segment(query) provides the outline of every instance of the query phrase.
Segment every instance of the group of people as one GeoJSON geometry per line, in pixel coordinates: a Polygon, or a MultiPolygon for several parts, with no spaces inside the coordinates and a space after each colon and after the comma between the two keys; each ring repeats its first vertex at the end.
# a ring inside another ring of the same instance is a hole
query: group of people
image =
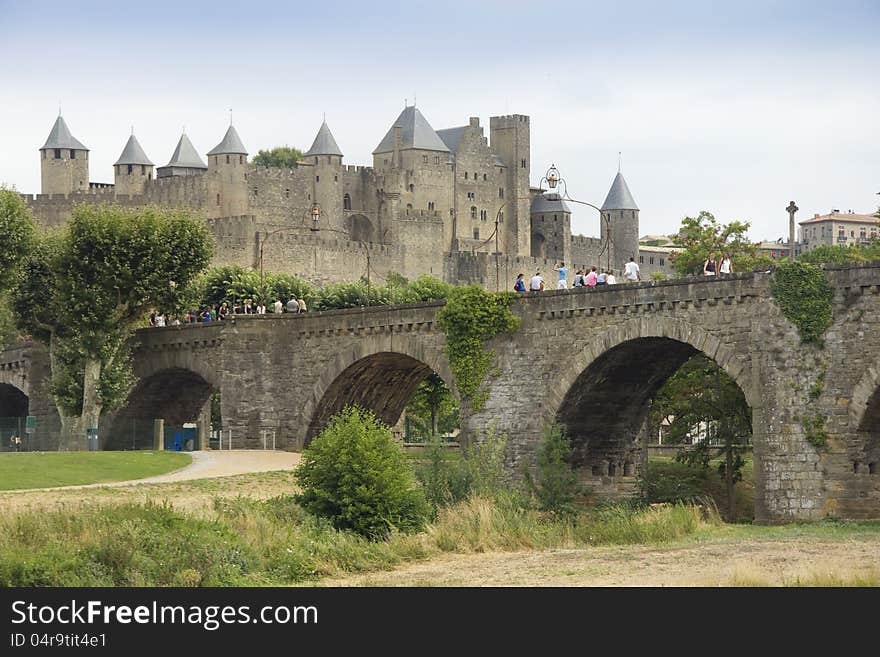
{"type": "Polygon", "coordinates": [[[708,276],[725,275],[732,273],[732,265],[730,257],[728,254],[723,254],[720,262],[716,261],[714,252],[711,252],[703,265],[703,274],[708,276]]]}
{"type": "MultiPolygon", "coordinates": [[[[618,284],[613,269],[601,270],[593,265],[589,271],[580,268],[575,273],[572,287],[591,287],[618,284]]],[[[527,286],[525,282],[523,273],[518,274],[513,291],[522,292],[530,291],[535,292],[545,290],[545,282],[539,269],[531,278],[527,286]]],[[[624,268],[624,281],[629,282],[637,282],[641,280],[639,266],[632,256],[624,268]]],[[[561,260],[552,267],[558,276],[557,289],[568,289],[568,270],[561,260]]]]}
{"type": "MultiPolygon", "coordinates": [[[[177,326],[182,324],[203,323],[214,321],[224,321],[235,315],[262,315],[267,313],[267,307],[261,302],[255,303],[249,297],[242,305],[234,304],[231,308],[227,302],[221,303],[219,307],[209,304],[201,311],[193,309],[185,312],[182,320],[176,317],[171,319],[160,311],[152,311],[149,318],[150,326],[154,327],[177,326]]],[[[305,313],[307,309],[305,299],[291,298],[285,305],[279,298],[274,302],[272,310],[275,314],[288,313],[305,313]]]]}
{"type": "Polygon", "coordinates": [[[21,437],[17,434],[13,433],[10,437],[9,446],[11,451],[22,451],[22,444],[21,437]]]}

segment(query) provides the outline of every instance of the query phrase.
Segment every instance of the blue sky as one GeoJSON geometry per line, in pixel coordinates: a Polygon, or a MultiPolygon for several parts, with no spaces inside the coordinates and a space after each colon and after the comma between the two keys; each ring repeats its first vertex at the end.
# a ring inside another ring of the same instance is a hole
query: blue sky
{"type": "MultiPolygon", "coordinates": [[[[132,125],[146,152],[158,166],[167,162],[183,126],[203,155],[221,139],[232,107],[235,125],[251,153],[282,143],[308,148],[324,114],[349,164],[370,164],[372,151],[407,100],[414,100],[435,129],[466,124],[469,116],[479,116],[487,131],[490,115],[521,113],[531,115],[533,184],[555,162],[574,197],[600,205],[616,172],[620,150],[624,175],[641,209],[641,233],[673,233],[682,216],[709,209],[721,220],[750,219],[753,239],[774,239],[787,233],[786,204],[794,198],[801,209],[798,220],[835,208],[874,212],[880,197],[880,1],[796,2],[568,2],[473,1],[450,4],[431,2],[164,2],[31,2],[0,0],[0,59],[3,63],[0,97],[0,180],[31,194],[40,190],[38,152],[57,114],[59,102],[72,133],[91,149],[91,179],[108,182],[132,125]]],[[[573,231],[598,235],[596,214],[578,209],[573,231]]]]}

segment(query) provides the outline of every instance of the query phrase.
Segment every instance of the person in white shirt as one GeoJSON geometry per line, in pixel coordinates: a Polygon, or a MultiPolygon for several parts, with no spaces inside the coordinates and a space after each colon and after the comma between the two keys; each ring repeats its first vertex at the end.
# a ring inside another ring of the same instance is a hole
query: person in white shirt
{"type": "Polygon", "coordinates": [[[720,263],[720,274],[727,275],[731,273],[732,269],[731,260],[728,254],[724,254],[720,263]]]}
{"type": "Polygon", "coordinates": [[[612,285],[616,284],[616,279],[613,274],[613,270],[609,270],[606,275],[606,278],[605,283],[608,285],[612,285]]]}
{"type": "Polygon", "coordinates": [[[279,298],[274,304],[274,313],[277,314],[281,314],[283,311],[283,305],[279,298]]]}
{"type": "Polygon", "coordinates": [[[260,301],[257,306],[256,309],[256,313],[259,314],[266,314],[266,307],[262,301],[260,301]]]}
{"type": "Polygon", "coordinates": [[[530,280],[530,291],[542,291],[544,288],[544,281],[540,274],[539,270],[530,280]]]}
{"type": "Polygon", "coordinates": [[[625,279],[629,282],[633,282],[640,281],[640,272],[639,265],[634,261],[634,257],[631,256],[629,262],[625,266],[625,270],[624,275],[625,279]]]}

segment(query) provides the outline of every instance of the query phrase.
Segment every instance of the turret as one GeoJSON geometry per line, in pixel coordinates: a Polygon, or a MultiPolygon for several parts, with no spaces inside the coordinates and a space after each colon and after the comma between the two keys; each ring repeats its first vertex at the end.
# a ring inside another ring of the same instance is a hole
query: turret
{"type": "Polygon", "coordinates": [[[59,114],[47,140],[40,150],[41,162],[41,190],[43,194],[68,194],[75,191],[85,191],[89,190],[88,148],[72,136],[62,116],[59,114]]]}
{"type": "Polygon", "coordinates": [[[187,135],[183,133],[180,138],[168,164],[157,169],[157,178],[163,178],[173,176],[199,175],[205,173],[208,168],[200,156],[187,135]]]}
{"type": "Polygon", "coordinates": [[[312,198],[321,207],[322,227],[326,226],[338,230],[344,230],[346,225],[343,210],[342,153],[325,120],[317,134],[310,149],[304,155],[304,162],[315,165],[312,177],[312,198]]]}
{"type": "Polygon", "coordinates": [[[622,269],[630,257],[637,257],[639,249],[639,209],[632,196],[622,173],[618,172],[601,208],[602,215],[601,226],[601,240],[606,241],[610,237],[610,248],[611,268],[622,269]]]}
{"type": "Polygon", "coordinates": [[[530,241],[530,255],[535,258],[560,261],[570,261],[569,255],[571,240],[571,210],[567,203],[562,199],[558,193],[553,192],[544,194],[538,194],[533,198],[530,211],[531,230],[530,241]]]}
{"type": "Polygon", "coordinates": [[[147,182],[152,179],[154,166],[147,156],[136,138],[132,132],[119,158],[114,165],[115,191],[117,195],[123,194],[131,196],[144,194],[147,182]]]}
{"type": "Polygon", "coordinates": [[[209,216],[234,216],[247,214],[248,207],[246,174],[247,170],[247,152],[235,128],[231,124],[222,141],[208,153],[209,188],[211,196],[209,200],[209,216]]]}

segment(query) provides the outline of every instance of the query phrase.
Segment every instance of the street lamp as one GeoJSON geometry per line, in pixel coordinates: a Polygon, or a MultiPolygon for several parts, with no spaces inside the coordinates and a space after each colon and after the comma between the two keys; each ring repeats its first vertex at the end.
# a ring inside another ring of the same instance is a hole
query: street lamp
{"type": "Polygon", "coordinates": [[[314,232],[319,230],[319,221],[321,214],[321,209],[319,204],[315,201],[310,209],[304,212],[302,219],[305,220],[307,216],[311,217],[311,225],[305,225],[305,224],[283,227],[267,233],[261,236],[259,250],[260,288],[260,294],[265,298],[264,277],[264,269],[263,265],[264,257],[264,245],[269,238],[278,233],[293,230],[308,229],[314,232]]]}
{"type": "Polygon", "coordinates": [[[551,192],[550,197],[556,196],[562,200],[588,206],[598,211],[600,216],[601,222],[604,218],[606,239],[599,254],[600,262],[602,254],[606,254],[606,270],[610,268],[610,264],[611,246],[614,244],[611,236],[610,216],[604,214],[600,208],[591,203],[571,198],[568,193],[566,181],[562,178],[554,163],[553,163],[539,183],[539,188],[544,181],[546,181],[551,192]],[[560,186],[564,193],[553,192],[560,186]]]}

